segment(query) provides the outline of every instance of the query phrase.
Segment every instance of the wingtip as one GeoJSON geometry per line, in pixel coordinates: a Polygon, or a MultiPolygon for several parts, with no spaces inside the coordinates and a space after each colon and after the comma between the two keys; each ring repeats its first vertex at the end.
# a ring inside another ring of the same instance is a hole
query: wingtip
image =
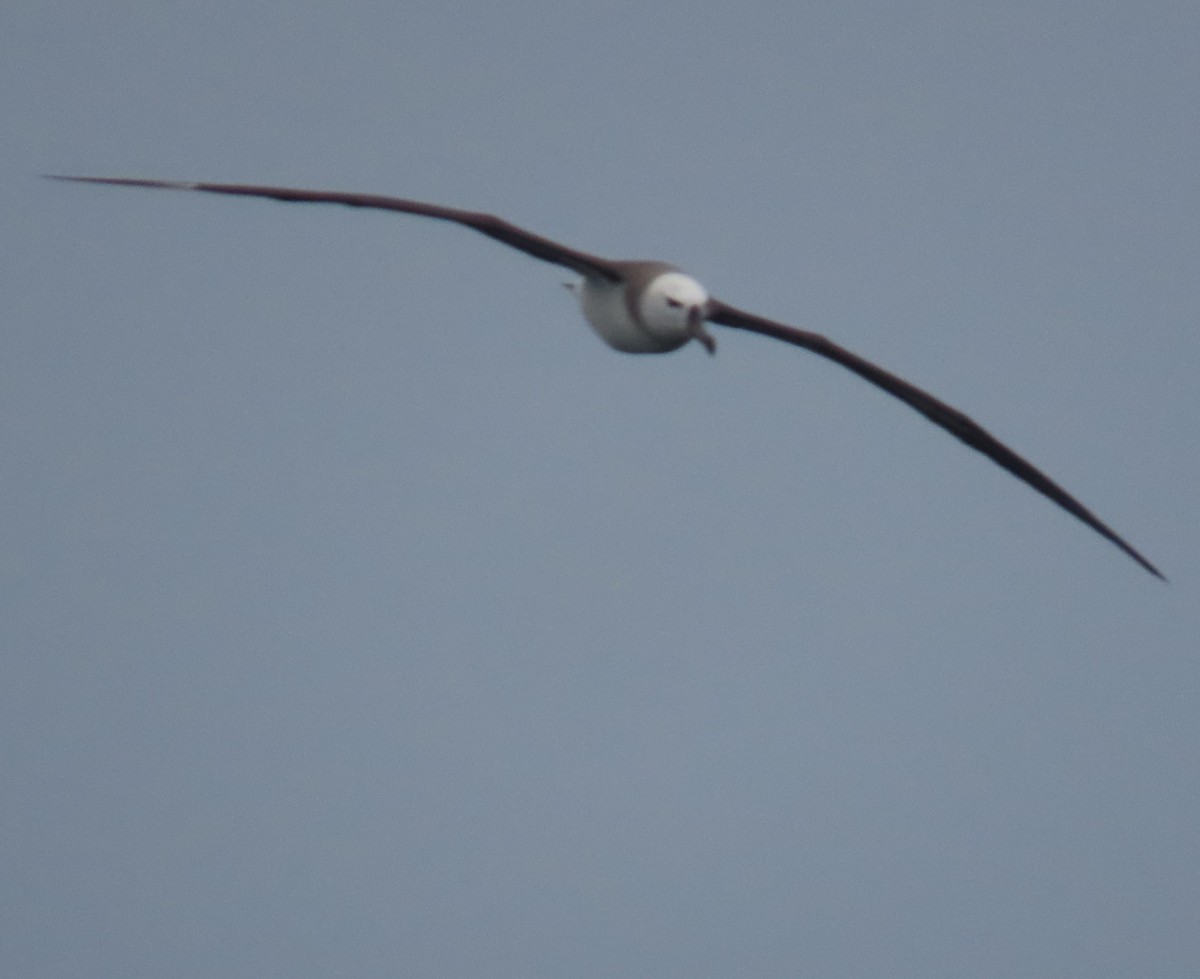
{"type": "Polygon", "coordinates": [[[154,179],[138,178],[105,177],[74,175],[51,174],[41,174],[41,178],[59,181],[121,186],[172,189],[192,190],[201,188],[201,183],[184,181],[171,181],[154,179]]]}
{"type": "Polygon", "coordinates": [[[1147,561],[1143,561],[1142,564],[1145,569],[1159,580],[1165,584],[1170,584],[1170,579],[1151,563],[1147,561]]]}
{"type": "Polygon", "coordinates": [[[1126,555],[1132,559],[1146,571],[1164,583],[1169,583],[1169,579],[1151,562],[1125,540],[1104,525],[1100,532],[1118,546],[1126,555]]]}
{"type": "Polygon", "coordinates": [[[89,176],[61,174],[55,173],[44,173],[39,175],[44,179],[71,182],[84,182],[88,183],[103,182],[116,178],[104,178],[89,176]]]}

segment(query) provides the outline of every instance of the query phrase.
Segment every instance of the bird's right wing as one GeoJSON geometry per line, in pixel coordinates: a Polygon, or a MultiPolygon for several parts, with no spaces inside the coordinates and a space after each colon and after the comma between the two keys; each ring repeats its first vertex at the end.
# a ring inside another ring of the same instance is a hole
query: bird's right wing
{"type": "Polygon", "coordinates": [[[566,246],[487,213],[463,210],[389,196],[352,192],[310,190],[256,185],[171,181],[151,179],[48,175],[50,179],[96,184],[208,192],[218,194],[265,198],[287,202],[330,203],[353,207],[406,213],[454,223],[470,228],[540,260],[568,268],[586,277],[597,277],[616,282],[622,278],[614,262],[566,246]]]}

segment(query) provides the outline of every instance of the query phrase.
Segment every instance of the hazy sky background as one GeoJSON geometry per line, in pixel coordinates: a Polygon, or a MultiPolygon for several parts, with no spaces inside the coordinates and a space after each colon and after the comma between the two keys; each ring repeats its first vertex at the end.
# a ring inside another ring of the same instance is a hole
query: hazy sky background
{"type": "Polygon", "coordinates": [[[1200,972],[1200,330],[1200,7],[1188,2],[499,3],[7,2],[0,9],[0,473],[0,966],[6,976],[1193,976],[1200,972]],[[1169,586],[983,458],[838,367],[771,340],[721,330],[715,359],[695,345],[665,358],[617,355],[589,333],[556,270],[464,230],[394,215],[39,181],[42,172],[252,181],[389,193],[492,211],[585,250],[678,262],[725,300],[823,332],[959,406],[1056,478],[1165,570],[1169,586]]]}

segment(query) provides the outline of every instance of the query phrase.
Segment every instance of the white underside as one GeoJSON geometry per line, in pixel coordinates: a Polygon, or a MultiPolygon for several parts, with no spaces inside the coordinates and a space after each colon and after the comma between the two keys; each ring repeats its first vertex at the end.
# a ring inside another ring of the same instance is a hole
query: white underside
{"type": "MultiPolygon", "coordinates": [[[[692,338],[687,331],[683,315],[659,316],[656,321],[642,312],[635,314],[631,309],[627,297],[627,284],[587,278],[575,289],[584,317],[597,334],[610,346],[620,351],[632,353],[660,353],[672,351],[684,345],[692,338]]],[[[679,274],[667,273],[649,283],[641,299],[645,300],[663,281],[679,274]]],[[[647,303],[641,302],[639,307],[645,307],[647,303]]]]}
{"type": "Polygon", "coordinates": [[[577,292],[584,317],[597,334],[611,347],[624,352],[665,352],[676,348],[681,345],[680,341],[673,339],[666,340],[657,338],[634,319],[627,304],[625,284],[601,280],[585,279],[580,285],[577,292]]]}

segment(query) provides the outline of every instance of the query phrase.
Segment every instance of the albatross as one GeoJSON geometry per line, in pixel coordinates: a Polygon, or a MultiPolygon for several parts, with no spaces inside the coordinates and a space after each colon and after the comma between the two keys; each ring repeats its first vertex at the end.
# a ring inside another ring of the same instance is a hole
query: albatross
{"type": "Polygon", "coordinates": [[[569,269],[581,278],[570,286],[590,327],[610,346],[626,353],[667,353],[695,341],[713,355],[717,344],[705,325],[709,323],[768,336],[809,351],[843,366],[901,401],[1006,470],[1110,541],[1157,579],[1166,577],[1143,555],[1046,474],[1005,445],[968,416],[920,388],[818,334],[745,311],[710,295],[700,282],[673,265],[660,261],[608,259],[575,249],[525,229],[492,214],[367,193],[310,190],[256,185],[87,176],[47,175],[52,179],[81,183],[193,191],[294,202],[325,203],[411,214],[465,226],[539,260],[569,269]]]}

